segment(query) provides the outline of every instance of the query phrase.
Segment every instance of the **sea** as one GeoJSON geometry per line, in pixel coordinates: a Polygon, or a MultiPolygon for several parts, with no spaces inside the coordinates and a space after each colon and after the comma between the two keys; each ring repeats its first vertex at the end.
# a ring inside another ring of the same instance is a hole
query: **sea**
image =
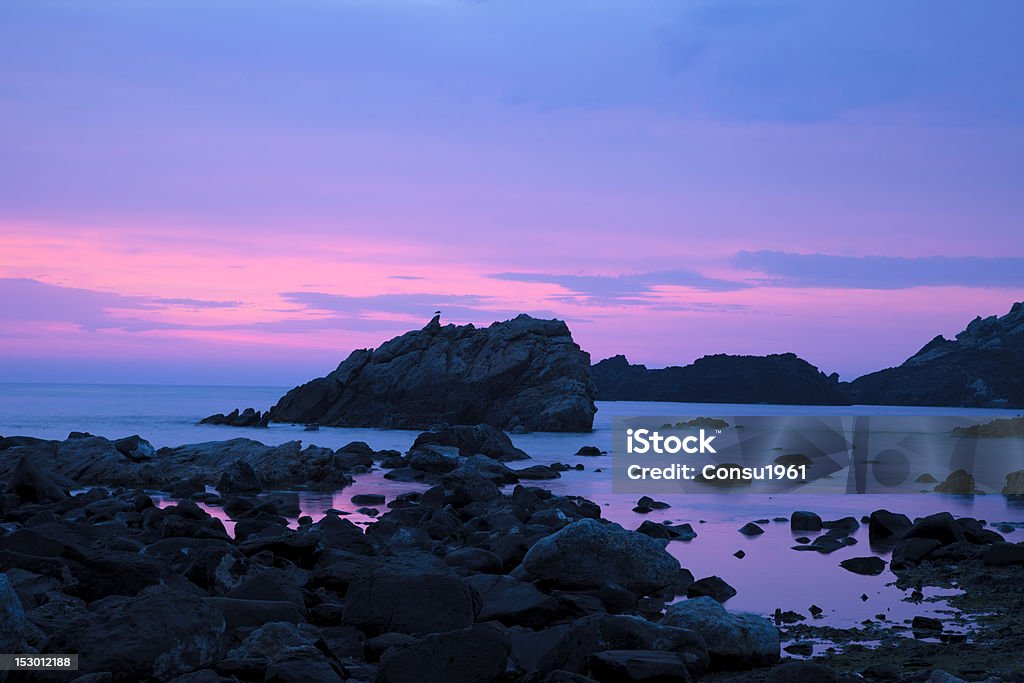
{"type": "MultiPolygon", "coordinates": [[[[898,625],[919,615],[956,619],[944,599],[957,590],[926,589],[924,601],[911,601],[909,592],[895,586],[892,572],[863,577],[839,567],[843,559],[874,554],[887,560],[889,549],[870,545],[865,525],[854,536],[858,543],[828,554],[792,550],[802,532],[792,532],[786,519],[794,510],[810,510],[827,520],[851,516],[859,519],[882,507],[914,518],[940,511],[987,520],[990,526],[1009,525],[1015,530],[1003,533],[1011,541],[1024,541],[1024,503],[1001,495],[881,494],[847,494],[837,490],[793,494],[683,493],[653,496],[672,507],[644,514],[633,512],[638,495],[612,492],[610,456],[580,457],[574,454],[584,445],[610,452],[613,417],[651,415],[777,415],[782,416],[947,415],[950,409],[849,406],[836,407],[632,402],[599,402],[592,433],[533,433],[510,436],[533,459],[509,465],[515,467],[560,462],[585,468],[562,473],[561,479],[535,483],[561,494],[580,495],[603,506],[603,516],[633,530],[645,520],[690,523],[698,535],[692,542],[671,541],[667,547],[696,578],[717,575],[738,590],[726,607],[770,616],[778,609],[808,616],[811,604],[824,610],[817,623],[848,629],[881,615],[898,625]],[[766,533],[751,537],[738,533],[740,526],[757,519],[766,533]]],[[[374,449],[408,450],[418,431],[323,427],[311,433],[299,425],[272,425],[268,428],[239,428],[197,424],[205,415],[248,407],[265,410],[291,387],[243,386],[49,384],[0,383],[0,436],[24,435],[61,440],[74,430],[114,438],[137,434],[159,447],[246,437],[271,445],[294,441],[337,449],[351,441],[364,441],[374,449]]],[[[360,493],[382,493],[390,499],[400,493],[426,487],[388,480],[378,471],[356,477],[354,485],[333,493],[295,491],[303,513],[318,519],[329,507],[350,513],[349,519],[361,524],[373,523],[373,517],[358,512],[350,497],[360,493]]],[[[987,419],[1019,415],[1019,410],[956,410],[957,414],[987,419]]],[[[208,508],[231,529],[232,524],[219,508],[208,508]]],[[[173,503],[156,492],[162,504],[173,503]]]]}

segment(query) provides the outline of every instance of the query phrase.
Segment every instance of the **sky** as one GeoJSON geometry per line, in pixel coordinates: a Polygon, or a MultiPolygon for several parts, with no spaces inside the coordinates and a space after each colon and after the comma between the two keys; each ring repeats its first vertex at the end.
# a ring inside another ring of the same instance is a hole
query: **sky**
{"type": "Polygon", "coordinates": [[[486,324],[522,313],[563,319],[595,361],[619,353],[651,367],[685,364],[711,353],[758,354],[792,352],[845,379],[900,363],[937,334],[952,336],[976,316],[1002,314],[1024,297],[1024,89],[1022,85],[1024,4],[1017,2],[693,0],[220,0],[61,1],[11,0],[0,4],[0,381],[132,382],[291,385],[327,373],[351,352],[421,326],[440,308],[444,322],[486,324]]]}

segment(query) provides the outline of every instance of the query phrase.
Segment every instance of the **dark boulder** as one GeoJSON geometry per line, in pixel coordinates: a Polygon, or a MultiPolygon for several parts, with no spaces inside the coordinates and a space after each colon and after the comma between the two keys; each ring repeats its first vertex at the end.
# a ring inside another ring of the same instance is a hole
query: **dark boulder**
{"type": "Polygon", "coordinates": [[[934,492],[956,494],[974,494],[976,491],[976,484],[974,476],[962,469],[958,469],[948,475],[944,481],[935,487],[934,492]]]}
{"type": "Polygon", "coordinates": [[[445,446],[457,448],[459,455],[468,456],[480,454],[504,462],[529,459],[529,455],[514,446],[510,438],[503,432],[488,424],[460,425],[446,427],[419,434],[411,447],[411,451],[421,446],[445,446]]]}
{"type": "Polygon", "coordinates": [[[840,566],[848,571],[856,574],[873,576],[883,573],[887,562],[876,556],[868,556],[866,557],[859,557],[849,558],[840,562],[840,566]]]}
{"type": "Polygon", "coordinates": [[[737,594],[737,590],[730,585],[720,577],[716,576],[711,576],[702,578],[692,582],[687,589],[686,595],[690,598],[694,598],[709,597],[720,603],[724,603],[729,599],[737,594]]]}
{"type": "Polygon", "coordinates": [[[250,464],[242,460],[236,460],[228,466],[222,475],[216,487],[222,493],[257,492],[263,490],[263,485],[255,471],[250,464]]]}
{"type": "Polygon", "coordinates": [[[780,657],[780,638],[778,629],[767,619],[753,614],[728,612],[719,602],[709,597],[699,597],[672,604],[666,611],[662,624],[691,630],[701,635],[706,643],[713,667],[721,669],[744,669],[774,664],[780,657]]]}
{"type": "Polygon", "coordinates": [[[928,538],[910,538],[899,542],[893,549],[890,566],[893,570],[915,565],[926,558],[928,554],[942,546],[940,541],[928,538]]]}
{"type": "Polygon", "coordinates": [[[708,652],[703,637],[689,629],[651,622],[637,616],[597,614],[575,620],[567,628],[539,633],[547,649],[537,657],[533,669],[540,672],[562,671],[581,673],[589,670],[592,655],[611,650],[639,650],[671,652],[681,659],[691,679],[697,680],[707,669],[709,664],[708,652]]]}
{"type": "Polygon", "coordinates": [[[115,440],[113,443],[116,450],[133,462],[144,462],[152,459],[156,456],[156,451],[151,443],[137,435],[133,435],[121,439],[115,440]]]}
{"type": "Polygon", "coordinates": [[[164,586],[154,586],[131,598],[112,598],[93,604],[91,610],[72,619],[49,638],[42,648],[43,652],[71,652],[79,654],[80,673],[111,672],[115,680],[167,679],[211,663],[218,651],[221,639],[225,632],[225,622],[221,614],[194,594],[175,590],[164,586]]]}
{"type": "Polygon", "coordinates": [[[609,583],[618,584],[640,595],[653,593],[672,584],[679,569],[679,562],[655,540],[643,534],[625,530],[620,526],[591,519],[582,519],[568,525],[557,532],[541,539],[532,546],[523,561],[523,567],[530,576],[560,587],[572,589],[596,588],[609,583]]]}
{"type": "Polygon", "coordinates": [[[945,545],[956,543],[966,543],[967,540],[963,530],[950,513],[946,512],[941,512],[915,520],[914,524],[904,535],[904,539],[915,538],[923,538],[936,540],[945,545]]]}
{"type": "Polygon", "coordinates": [[[473,624],[480,606],[479,597],[471,587],[456,576],[440,574],[418,574],[379,569],[351,581],[345,596],[344,623],[358,628],[369,635],[392,631],[414,635],[450,631],[465,628],[473,624]]]}
{"type": "Polygon", "coordinates": [[[481,329],[469,326],[441,325],[435,320],[422,329],[389,340],[375,350],[356,350],[330,374],[289,391],[269,412],[273,421],[356,427],[423,428],[440,423],[463,425],[489,424],[500,429],[522,428],[531,431],[591,431],[597,393],[590,376],[589,356],[576,344],[564,322],[522,316],[481,329]]]}
{"type": "Polygon", "coordinates": [[[820,531],[822,528],[822,521],[820,516],[815,513],[807,511],[797,511],[792,514],[790,519],[791,525],[791,530],[796,531],[820,531]]]}
{"type": "Polygon", "coordinates": [[[646,650],[609,650],[596,653],[590,657],[588,669],[592,677],[598,681],[647,682],[652,683],[664,682],[687,683],[693,680],[680,656],[670,652],[646,650]]]}
{"type": "Polygon", "coordinates": [[[1024,544],[1019,543],[1015,544],[1006,542],[998,542],[992,544],[984,557],[984,564],[992,566],[1019,565],[1024,565],[1024,544]]]}
{"type": "Polygon", "coordinates": [[[387,649],[381,657],[378,678],[379,683],[421,683],[425,681],[443,681],[447,683],[478,683],[500,680],[506,668],[510,650],[509,637],[499,628],[491,624],[480,624],[465,629],[430,635],[419,640],[387,649]]]}
{"type": "Polygon", "coordinates": [[[478,617],[479,621],[495,620],[511,626],[518,625],[536,628],[546,625],[552,618],[559,607],[558,600],[541,592],[532,584],[520,581],[507,576],[481,574],[467,578],[466,582],[480,594],[481,607],[478,617]]]}
{"type": "Polygon", "coordinates": [[[870,540],[899,539],[914,525],[906,515],[891,512],[882,508],[871,513],[868,521],[870,540]]]}
{"type": "Polygon", "coordinates": [[[67,491],[57,483],[58,476],[39,467],[31,456],[27,454],[21,457],[10,476],[6,487],[5,492],[17,495],[24,502],[53,502],[63,500],[68,496],[67,491]]]}

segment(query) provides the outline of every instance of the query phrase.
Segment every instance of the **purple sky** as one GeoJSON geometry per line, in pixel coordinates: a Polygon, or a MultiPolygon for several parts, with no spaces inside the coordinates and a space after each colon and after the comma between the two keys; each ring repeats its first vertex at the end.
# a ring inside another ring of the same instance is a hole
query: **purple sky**
{"type": "Polygon", "coordinates": [[[954,334],[976,315],[1002,314],[1024,297],[1024,90],[1018,85],[1024,50],[1018,35],[1024,8],[1017,2],[801,2],[306,0],[290,3],[13,0],[0,5],[0,378],[10,380],[292,384],[330,370],[354,348],[369,346],[425,322],[438,307],[449,322],[487,323],[522,312],[564,318],[595,360],[617,353],[649,365],[684,364],[703,354],[795,352],[844,379],[900,362],[937,334],[954,334]]]}

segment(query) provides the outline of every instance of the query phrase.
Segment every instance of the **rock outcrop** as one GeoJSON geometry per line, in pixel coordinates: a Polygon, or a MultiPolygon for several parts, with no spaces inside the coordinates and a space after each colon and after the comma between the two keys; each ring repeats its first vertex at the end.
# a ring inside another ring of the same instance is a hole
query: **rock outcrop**
{"type": "Polygon", "coordinates": [[[1024,302],[1014,304],[1008,313],[1001,317],[976,318],[952,340],[937,336],[901,365],[863,376],[849,384],[849,396],[857,404],[1011,408],[1024,407],[1024,302]]]}
{"type": "Polygon", "coordinates": [[[599,400],[693,402],[716,403],[758,403],[812,405],[842,405],[850,403],[836,374],[826,375],[815,367],[791,353],[762,356],[734,356],[722,354],[703,357],[686,366],[675,366],[662,369],[649,369],[643,365],[631,365],[622,354],[603,360],[591,367],[599,400]]]}
{"type": "Polygon", "coordinates": [[[328,426],[425,429],[437,424],[488,424],[501,429],[522,429],[530,431],[590,431],[595,411],[596,390],[591,379],[589,355],[578,347],[564,322],[521,316],[480,329],[473,326],[440,325],[436,318],[422,329],[396,337],[374,350],[356,350],[328,376],[315,379],[288,392],[270,411],[270,419],[277,422],[310,423],[328,426]]]}

